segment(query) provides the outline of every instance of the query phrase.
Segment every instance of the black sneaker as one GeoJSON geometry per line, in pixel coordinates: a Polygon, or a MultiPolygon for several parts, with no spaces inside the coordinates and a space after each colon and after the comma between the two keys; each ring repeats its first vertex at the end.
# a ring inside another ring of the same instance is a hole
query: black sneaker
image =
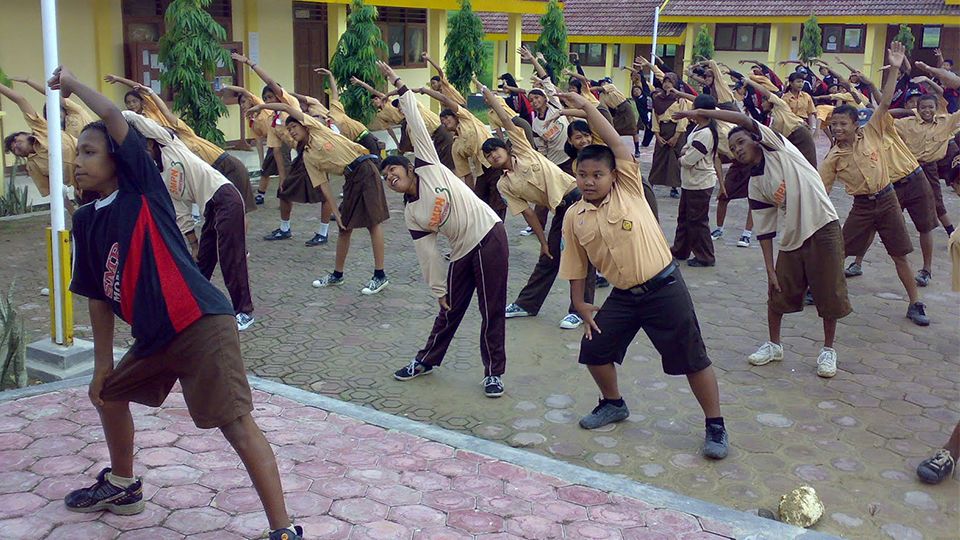
{"type": "Polygon", "coordinates": [[[680,197],[680,191],[676,188],[671,188],[669,196],[671,197],[669,198],[679,199],[680,197]]]}
{"type": "Polygon", "coordinates": [[[698,259],[694,257],[687,260],[687,265],[690,267],[711,267],[715,266],[716,262],[709,262],[698,259]]]}
{"type": "Polygon", "coordinates": [[[805,305],[815,305],[815,300],[813,295],[812,290],[808,289],[805,293],[804,300],[805,305]]]}
{"type": "Polygon", "coordinates": [[[269,536],[269,540],[302,540],[303,536],[303,529],[299,526],[294,526],[294,530],[284,529],[272,531],[269,536]]]}
{"type": "Polygon", "coordinates": [[[927,287],[932,277],[932,275],[930,271],[926,269],[921,269],[915,277],[916,284],[921,287],[927,287]]]}
{"type": "Polygon", "coordinates": [[[948,450],[944,449],[938,449],[935,455],[921,462],[917,469],[917,475],[924,483],[931,484],[937,484],[951,475],[955,466],[955,461],[948,450]]]}
{"type": "Polygon", "coordinates": [[[621,406],[617,406],[607,401],[600,399],[597,407],[588,415],[580,419],[579,424],[583,429],[595,429],[611,423],[622,421],[629,417],[629,411],[625,403],[621,406]]]}
{"type": "Polygon", "coordinates": [[[321,235],[317,233],[309,240],[305,241],[305,246],[316,246],[323,245],[328,243],[328,236],[324,235],[321,235]]]}
{"type": "Polygon", "coordinates": [[[482,383],[484,387],[484,392],[486,397],[497,398],[503,395],[504,391],[504,387],[500,376],[488,376],[483,379],[482,383]]]}
{"type": "Polygon", "coordinates": [[[844,271],[846,277],[851,278],[849,277],[854,277],[861,276],[863,273],[862,266],[853,261],[844,271]]]}
{"type": "Polygon", "coordinates": [[[610,286],[608,279],[601,275],[598,275],[596,281],[596,288],[605,288],[610,286]]]}
{"type": "Polygon", "coordinates": [[[706,427],[705,440],[703,451],[704,456],[713,459],[722,459],[726,457],[728,453],[728,436],[724,426],[712,424],[706,427]]]}
{"type": "Polygon", "coordinates": [[[394,375],[395,379],[402,381],[410,380],[419,376],[429,374],[433,371],[434,367],[423,364],[419,360],[414,359],[406,366],[395,372],[394,375]]]}
{"type": "Polygon", "coordinates": [[[264,196],[265,195],[259,193],[255,195],[255,204],[258,205],[263,205],[265,201],[264,196]]]}
{"type": "Polygon", "coordinates": [[[112,468],[105,468],[97,475],[97,482],[92,486],[73,491],[64,497],[66,508],[70,511],[82,513],[87,513],[105,510],[118,515],[132,515],[141,513],[146,508],[142,496],[142,482],[139,478],[135,483],[126,488],[119,487],[109,482],[106,478],[106,474],[110,472],[112,468]]]}
{"type": "Polygon", "coordinates": [[[269,234],[262,238],[267,241],[272,241],[290,239],[292,236],[292,229],[285,232],[278,228],[273,231],[269,234]]]}
{"type": "Polygon", "coordinates": [[[931,323],[925,313],[925,305],[921,302],[917,302],[910,305],[906,316],[917,325],[920,326],[927,326],[931,323]]]}

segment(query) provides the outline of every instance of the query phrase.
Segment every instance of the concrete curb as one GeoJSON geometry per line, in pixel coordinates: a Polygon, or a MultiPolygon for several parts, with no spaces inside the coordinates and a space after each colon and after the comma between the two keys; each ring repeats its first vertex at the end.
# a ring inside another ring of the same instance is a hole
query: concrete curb
{"type": "MultiPolygon", "coordinates": [[[[665,508],[719,521],[731,527],[736,538],[746,540],[769,540],[778,539],[814,540],[838,538],[827,534],[796,527],[672,492],[667,490],[622,477],[592,470],[520,449],[390,414],[254,376],[249,376],[250,387],[387,429],[407,433],[457,448],[464,449],[544,474],[558,477],[569,482],[639,499],[658,508],[665,508]]],[[[0,403],[80,386],[89,382],[90,377],[80,377],[61,381],[1,392],[0,403]]]]}

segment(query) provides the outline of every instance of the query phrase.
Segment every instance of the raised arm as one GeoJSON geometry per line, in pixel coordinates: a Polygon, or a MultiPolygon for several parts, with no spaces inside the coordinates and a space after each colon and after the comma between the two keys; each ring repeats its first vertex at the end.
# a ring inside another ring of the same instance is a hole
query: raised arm
{"type": "Polygon", "coordinates": [[[141,95],[146,97],[151,100],[167,122],[172,126],[177,126],[180,120],[167,106],[163,99],[161,98],[148,87],[137,83],[133,88],[141,95]]]}
{"type": "Polygon", "coordinates": [[[241,95],[249,97],[256,97],[254,94],[245,88],[238,86],[228,85],[224,85],[222,90],[232,92],[238,95],[241,95]]]}
{"type": "Polygon", "coordinates": [[[326,78],[329,87],[330,101],[339,101],[340,96],[339,94],[338,83],[335,77],[329,69],[325,68],[315,68],[314,72],[326,78]]]}
{"type": "Polygon", "coordinates": [[[109,99],[80,82],[68,69],[61,66],[56,69],[48,83],[49,88],[55,90],[61,90],[62,99],[66,99],[75,94],[89,109],[103,120],[111,137],[120,145],[124,142],[129,131],[129,126],[120,109],[109,99]]]}
{"type": "Polygon", "coordinates": [[[927,76],[919,76],[910,80],[915,84],[921,84],[925,86],[934,93],[941,96],[943,95],[944,89],[938,84],[927,76]]]}
{"type": "Polygon", "coordinates": [[[12,89],[0,84],[0,94],[15,103],[25,116],[35,116],[37,115],[36,111],[26,98],[21,94],[12,89]]]}
{"type": "Polygon", "coordinates": [[[587,101],[582,95],[575,93],[563,93],[558,95],[571,107],[579,109],[585,112],[588,123],[592,129],[602,138],[604,142],[613,152],[617,160],[633,160],[633,151],[623,140],[610,122],[606,120],[596,107],[587,101]]]}
{"type": "Polygon", "coordinates": [[[955,89],[960,88],[960,76],[953,72],[942,68],[936,68],[919,61],[914,63],[917,68],[930,74],[939,79],[945,88],[955,89]]]}
{"type": "Polygon", "coordinates": [[[673,114],[673,120],[686,119],[692,120],[705,119],[713,119],[733,124],[741,127],[755,134],[759,134],[759,130],[754,120],[746,114],[718,109],[713,110],[699,109],[689,109],[691,110],[680,111],[673,114]]]}
{"type": "Polygon", "coordinates": [[[848,64],[839,57],[835,57],[836,62],[841,65],[847,69],[852,73],[850,74],[857,72],[857,70],[848,64]]]}
{"type": "Polygon", "coordinates": [[[388,64],[382,61],[377,61],[377,66],[388,82],[400,92],[399,107],[407,123],[407,128],[416,156],[423,161],[435,165],[442,164],[432,141],[432,137],[427,128],[418,108],[415,93],[409,90],[402,80],[388,64]]]}
{"type": "Polygon", "coordinates": [[[253,70],[278,98],[283,94],[283,89],[277,82],[258,65],[253,63],[250,59],[243,55],[233,52],[235,53],[231,53],[231,58],[236,61],[251,67],[253,70]]]}
{"type": "MultiPolygon", "coordinates": [[[[877,108],[873,115],[881,115],[887,113],[897,86],[898,78],[895,72],[889,74],[883,86],[882,94],[877,108]]],[[[905,48],[902,43],[895,41],[891,43],[887,53],[888,63],[892,66],[901,66],[905,60],[905,48]]]]}
{"type": "Polygon", "coordinates": [[[428,53],[424,52],[420,57],[429,64],[433,69],[437,71],[438,76],[442,79],[445,79],[445,74],[442,68],[430,57],[428,53]]]}
{"type": "Polygon", "coordinates": [[[416,90],[417,92],[428,96],[440,102],[443,107],[451,110],[452,112],[457,113],[460,107],[458,103],[442,93],[427,87],[424,87],[416,90]]]}
{"type": "Polygon", "coordinates": [[[121,84],[130,87],[131,89],[136,87],[139,83],[135,81],[114,75],[110,74],[104,75],[104,81],[110,84],[121,84]]]}
{"type": "Polygon", "coordinates": [[[40,84],[27,78],[21,78],[17,77],[15,78],[11,77],[12,81],[21,83],[26,85],[30,87],[41,94],[45,95],[46,89],[40,84]]]}
{"type": "Polygon", "coordinates": [[[358,86],[364,89],[373,96],[385,99],[387,95],[377,90],[366,82],[362,81],[356,77],[351,77],[350,81],[352,85],[358,86]]]}
{"type": "Polygon", "coordinates": [[[755,92],[759,94],[765,98],[768,98],[773,95],[772,92],[763,85],[758,83],[754,81],[748,77],[745,77],[739,80],[741,80],[752,88],[755,92]]]}
{"type": "Polygon", "coordinates": [[[532,54],[530,50],[525,47],[520,47],[519,52],[523,60],[529,61],[532,64],[540,78],[546,80],[548,77],[548,73],[533,54],[532,54]]]}
{"type": "Polygon", "coordinates": [[[268,110],[286,113],[297,121],[302,123],[304,120],[304,113],[300,110],[285,103],[264,103],[253,106],[246,111],[246,115],[251,118],[254,118],[261,110],[268,110]]]}

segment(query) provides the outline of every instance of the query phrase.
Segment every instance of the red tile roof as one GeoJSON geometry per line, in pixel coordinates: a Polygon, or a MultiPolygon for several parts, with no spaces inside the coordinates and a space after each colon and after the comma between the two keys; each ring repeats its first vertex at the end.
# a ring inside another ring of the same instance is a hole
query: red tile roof
{"type": "Polygon", "coordinates": [[[808,16],[812,13],[821,16],[847,16],[851,15],[874,16],[897,15],[960,15],[960,5],[947,6],[944,0],[742,0],[670,0],[663,12],[663,16],[682,16],[701,17],[706,16],[723,17],[728,16],[767,17],[808,16]]]}
{"type": "MultiPolygon", "coordinates": [[[[655,8],[661,2],[653,0],[565,0],[564,5],[564,13],[568,34],[572,36],[651,36],[655,8]]],[[[483,12],[478,14],[484,22],[484,28],[487,33],[507,33],[508,15],[500,13],[483,12]]],[[[524,34],[540,34],[539,15],[522,15],[524,34]]],[[[685,25],[681,23],[661,23],[659,30],[660,36],[677,36],[682,35],[685,25]]]]}

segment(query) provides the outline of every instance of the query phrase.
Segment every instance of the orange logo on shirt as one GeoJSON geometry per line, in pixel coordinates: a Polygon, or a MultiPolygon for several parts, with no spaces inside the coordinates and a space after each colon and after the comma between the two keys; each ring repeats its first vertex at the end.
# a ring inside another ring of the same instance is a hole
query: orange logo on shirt
{"type": "Polygon", "coordinates": [[[446,221],[449,211],[447,203],[447,199],[442,196],[437,196],[435,200],[428,226],[431,227],[439,227],[446,221]]]}
{"type": "Polygon", "coordinates": [[[777,206],[783,206],[785,199],[785,194],[786,190],[785,181],[779,185],[777,190],[774,195],[774,200],[777,206]]]}

